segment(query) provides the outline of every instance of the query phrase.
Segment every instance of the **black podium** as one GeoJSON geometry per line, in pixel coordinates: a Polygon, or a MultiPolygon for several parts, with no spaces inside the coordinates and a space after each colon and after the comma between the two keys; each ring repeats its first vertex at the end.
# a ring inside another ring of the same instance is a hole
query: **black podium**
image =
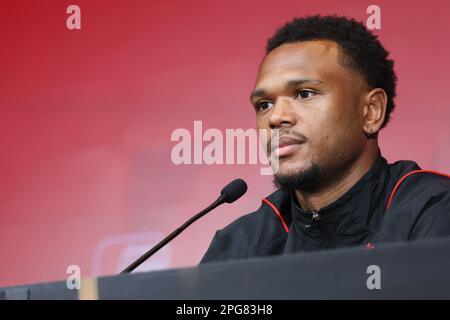
{"type": "Polygon", "coordinates": [[[364,248],[353,248],[322,251],[264,258],[207,264],[192,268],[179,269],[94,278],[82,283],[81,289],[68,290],[65,281],[24,286],[0,288],[0,299],[178,299],[182,300],[211,299],[229,299],[233,300],[248,299],[388,299],[450,299],[450,237],[406,243],[393,243],[370,249],[364,248]]]}

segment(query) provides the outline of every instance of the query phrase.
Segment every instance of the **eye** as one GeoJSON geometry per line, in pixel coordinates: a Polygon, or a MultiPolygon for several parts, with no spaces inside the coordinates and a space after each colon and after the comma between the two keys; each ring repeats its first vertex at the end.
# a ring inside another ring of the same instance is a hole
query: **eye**
{"type": "Polygon", "coordinates": [[[306,99],[310,98],[316,94],[316,92],[309,90],[301,90],[297,92],[296,97],[298,97],[302,99],[306,99]]]}
{"type": "Polygon", "coordinates": [[[262,102],[258,102],[255,106],[256,111],[264,111],[268,109],[273,106],[273,103],[272,103],[268,101],[260,101],[262,102]]]}

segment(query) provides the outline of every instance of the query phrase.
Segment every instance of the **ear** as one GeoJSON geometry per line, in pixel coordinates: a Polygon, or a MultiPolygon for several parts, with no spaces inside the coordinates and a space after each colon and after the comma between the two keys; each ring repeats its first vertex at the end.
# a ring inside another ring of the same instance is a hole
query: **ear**
{"type": "Polygon", "coordinates": [[[364,125],[363,129],[365,133],[368,138],[376,138],[384,122],[385,117],[386,113],[387,101],[387,94],[383,89],[379,88],[375,88],[366,94],[364,101],[364,125]]]}

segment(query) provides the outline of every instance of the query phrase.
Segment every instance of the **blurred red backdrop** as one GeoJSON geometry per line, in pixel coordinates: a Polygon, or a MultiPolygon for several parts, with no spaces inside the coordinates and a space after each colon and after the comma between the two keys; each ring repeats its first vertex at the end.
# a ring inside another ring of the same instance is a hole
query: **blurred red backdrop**
{"type": "MultiPolygon", "coordinates": [[[[11,0],[0,3],[0,137],[1,141],[0,174],[0,286],[64,279],[68,265],[80,265],[83,276],[113,274],[214,199],[224,184],[236,177],[243,177],[249,183],[249,192],[237,203],[221,207],[195,224],[144,266],[142,270],[196,265],[209,244],[214,232],[239,216],[257,208],[262,197],[273,190],[270,177],[260,175],[258,165],[173,165],[170,156],[172,131],[177,128],[193,129],[193,120],[203,120],[203,128],[251,128],[255,126],[254,114],[248,100],[267,39],[277,27],[294,17],[317,13],[347,15],[366,22],[369,1],[304,1],[300,0],[256,1],[173,1],[126,1],[122,0],[34,1],[11,0]],[[66,7],[76,3],[81,9],[81,30],[68,30],[66,7]]],[[[401,159],[414,159],[424,168],[450,172],[450,92],[449,88],[450,56],[450,1],[437,1],[376,1],[381,9],[381,29],[376,32],[396,63],[396,71],[399,76],[397,106],[391,122],[380,136],[382,153],[391,162],[401,159]]]]}

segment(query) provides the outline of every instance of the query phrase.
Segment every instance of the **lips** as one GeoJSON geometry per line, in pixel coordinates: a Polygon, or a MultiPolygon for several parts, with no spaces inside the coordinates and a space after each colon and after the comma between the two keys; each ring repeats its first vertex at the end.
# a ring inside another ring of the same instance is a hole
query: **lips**
{"type": "Polygon", "coordinates": [[[271,146],[275,156],[282,157],[288,156],[291,155],[297,151],[302,145],[306,140],[298,137],[286,135],[281,135],[278,139],[274,139],[274,141],[271,146]],[[278,141],[278,145],[277,147],[277,143],[278,141]]]}

